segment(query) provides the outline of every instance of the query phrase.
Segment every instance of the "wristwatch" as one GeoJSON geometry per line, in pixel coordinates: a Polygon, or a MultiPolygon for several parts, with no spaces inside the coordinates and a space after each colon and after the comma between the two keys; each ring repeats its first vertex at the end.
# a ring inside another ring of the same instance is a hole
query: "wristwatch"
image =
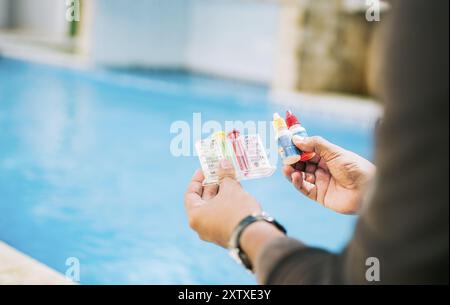
{"type": "Polygon", "coordinates": [[[248,256],[241,248],[240,242],[240,238],[244,230],[251,224],[255,222],[262,221],[272,224],[286,235],[286,229],[272,217],[263,211],[261,214],[254,215],[250,215],[241,220],[232,233],[229,243],[229,253],[232,258],[238,263],[244,265],[248,270],[252,271],[253,267],[248,256]]]}

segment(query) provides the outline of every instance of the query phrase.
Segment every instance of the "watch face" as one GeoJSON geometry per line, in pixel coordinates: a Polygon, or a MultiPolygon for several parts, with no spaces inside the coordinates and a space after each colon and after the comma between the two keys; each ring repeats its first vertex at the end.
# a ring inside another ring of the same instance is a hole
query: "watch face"
{"type": "Polygon", "coordinates": [[[238,264],[242,264],[242,262],[239,256],[239,249],[230,249],[229,254],[238,264]]]}
{"type": "Polygon", "coordinates": [[[274,218],[265,212],[262,212],[261,215],[264,220],[265,218],[265,220],[270,222],[274,220],[274,218]]]}

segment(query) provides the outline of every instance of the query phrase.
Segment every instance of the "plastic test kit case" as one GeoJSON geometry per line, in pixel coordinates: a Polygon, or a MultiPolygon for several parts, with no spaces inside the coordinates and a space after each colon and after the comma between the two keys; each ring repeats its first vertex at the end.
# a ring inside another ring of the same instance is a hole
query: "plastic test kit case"
{"type": "Polygon", "coordinates": [[[233,130],[226,135],[224,131],[215,133],[208,138],[198,141],[195,146],[205,178],[202,185],[219,184],[219,178],[217,174],[219,166],[220,160],[227,159],[232,163],[235,170],[236,180],[243,180],[260,178],[270,176],[275,172],[276,168],[270,164],[264,147],[258,134],[246,135],[240,135],[239,131],[233,130]]]}
{"type": "MultiPolygon", "coordinates": [[[[227,159],[232,162],[237,180],[255,179],[269,176],[273,174],[276,168],[270,164],[266,152],[259,135],[241,135],[238,130],[233,130],[226,135],[223,131],[215,133],[210,137],[199,141],[195,144],[205,178],[203,185],[216,184],[220,181],[217,174],[220,160],[227,159]]],[[[286,111],[286,121],[275,112],[272,121],[278,143],[279,153],[284,165],[292,165],[300,161],[307,161],[314,157],[315,152],[304,152],[298,149],[292,141],[292,136],[297,135],[303,137],[308,137],[306,130],[291,111],[286,111]]]]}

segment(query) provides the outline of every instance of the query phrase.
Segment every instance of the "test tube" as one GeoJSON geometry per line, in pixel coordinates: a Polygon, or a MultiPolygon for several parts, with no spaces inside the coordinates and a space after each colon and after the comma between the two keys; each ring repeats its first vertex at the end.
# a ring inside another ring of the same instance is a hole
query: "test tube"
{"type": "Polygon", "coordinates": [[[212,138],[216,141],[219,148],[220,152],[222,158],[229,159],[229,155],[226,146],[226,141],[225,143],[226,138],[225,136],[225,132],[221,131],[217,132],[212,135],[212,138]]]}
{"type": "Polygon", "coordinates": [[[228,133],[228,138],[229,138],[232,145],[233,150],[235,154],[237,162],[241,171],[245,174],[247,174],[249,168],[248,163],[248,159],[240,137],[240,133],[238,130],[234,129],[232,131],[228,133]]]}

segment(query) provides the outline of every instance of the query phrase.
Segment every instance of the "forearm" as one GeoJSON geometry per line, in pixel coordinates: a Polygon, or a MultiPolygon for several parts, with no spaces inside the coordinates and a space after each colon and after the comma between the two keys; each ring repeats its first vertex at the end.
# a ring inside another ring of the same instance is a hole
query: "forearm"
{"type": "Polygon", "coordinates": [[[252,263],[254,264],[262,249],[269,243],[275,239],[279,238],[285,235],[273,225],[266,222],[260,221],[252,224],[247,227],[243,232],[241,236],[240,243],[242,249],[247,255],[252,263]]]}
{"type": "Polygon", "coordinates": [[[323,250],[307,247],[297,240],[287,237],[274,226],[268,223],[262,222],[258,222],[249,226],[242,234],[240,243],[243,250],[249,257],[252,264],[259,283],[264,284],[335,284],[339,282],[339,275],[337,271],[340,267],[336,256],[323,250]]]}

